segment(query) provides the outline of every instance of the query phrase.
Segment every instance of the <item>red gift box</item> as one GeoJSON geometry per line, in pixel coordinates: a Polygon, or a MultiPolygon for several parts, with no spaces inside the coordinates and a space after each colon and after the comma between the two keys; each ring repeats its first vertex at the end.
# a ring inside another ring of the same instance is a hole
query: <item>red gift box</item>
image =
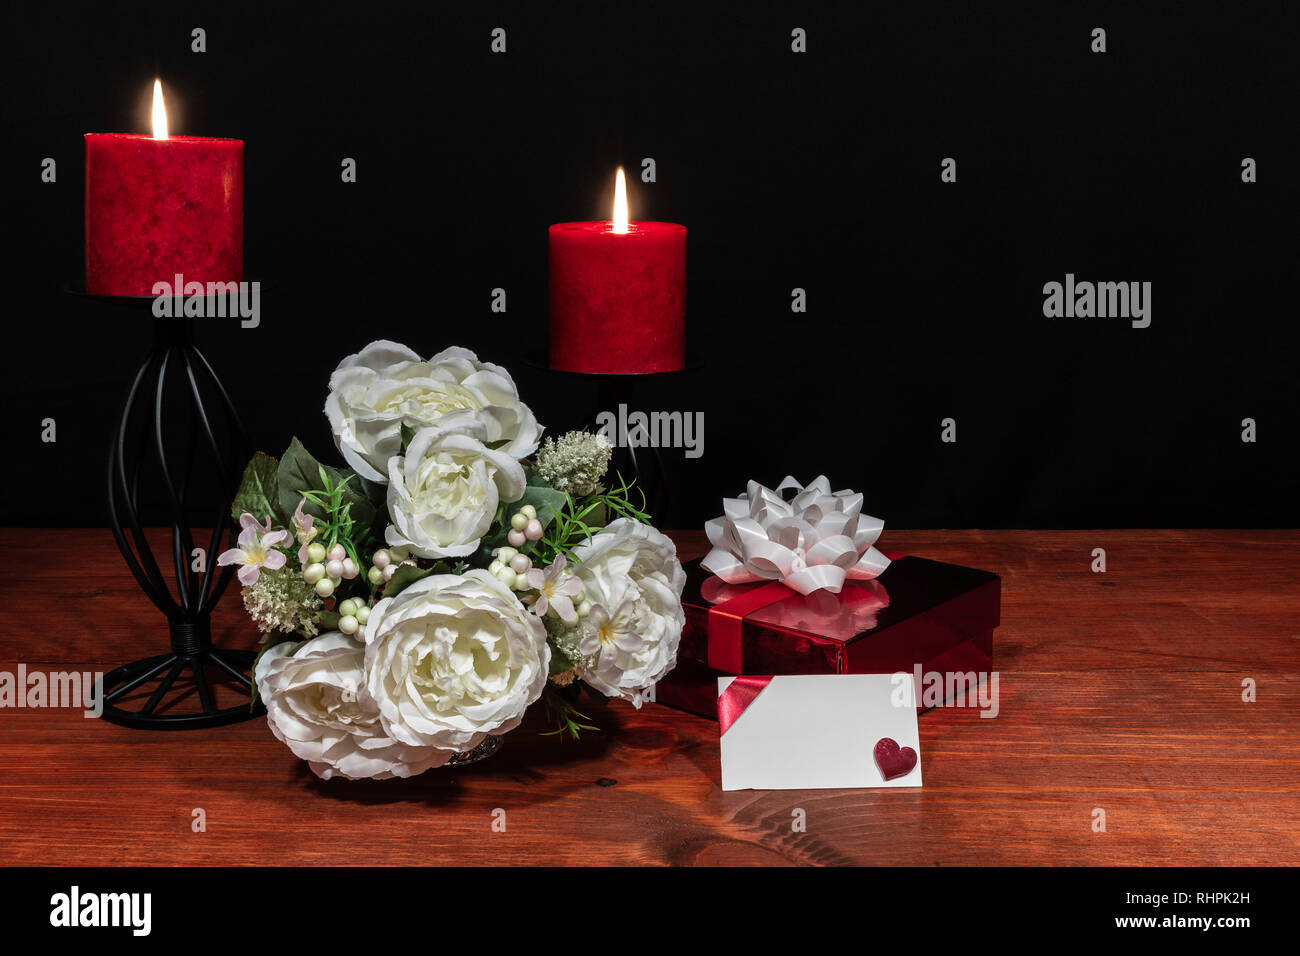
{"type": "MultiPolygon", "coordinates": [[[[777,581],[730,586],[692,560],[684,565],[688,579],[681,599],[687,616],[675,668],[655,686],[654,697],[658,702],[716,719],[718,676],[838,673],[917,673],[975,673],[981,677],[991,670],[993,632],[1000,621],[1001,577],[990,572],[909,556],[898,556],[878,578],[867,581],[848,580],[838,595],[820,591],[804,597],[777,581]]],[[[922,693],[917,687],[917,709],[927,709],[922,693]]]]}

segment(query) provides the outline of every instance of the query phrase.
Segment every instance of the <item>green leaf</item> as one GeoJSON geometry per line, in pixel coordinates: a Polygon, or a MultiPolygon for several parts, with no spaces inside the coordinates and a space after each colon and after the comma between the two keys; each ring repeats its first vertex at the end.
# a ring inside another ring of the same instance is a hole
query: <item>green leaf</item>
{"type": "Polygon", "coordinates": [[[400,426],[400,445],[403,456],[406,452],[406,450],[415,433],[415,429],[403,422],[400,426]]]}
{"type": "Polygon", "coordinates": [[[609,522],[607,507],[603,499],[595,499],[584,505],[578,510],[585,512],[590,505],[591,509],[583,520],[593,529],[598,530],[603,529],[609,522]]]}
{"type": "Polygon", "coordinates": [[[433,569],[422,569],[414,565],[402,564],[384,588],[383,593],[384,598],[394,597],[411,584],[431,574],[433,569]]]}
{"type": "MultiPolygon", "coordinates": [[[[372,528],[384,501],[384,489],[366,481],[350,469],[337,469],[317,462],[295,436],[280,461],[277,469],[278,499],[281,512],[291,515],[306,492],[316,490],[323,478],[328,480],[343,502],[351,504],[350,516],[356,524],[368,529],[372,528]]],[[[311,495],[303,511],[320,520],[326,519],[326,512],[315,497],[311,495]]]]}
{"type": "Polygon", "coordinates": [[[523,496],[516,501],[502,504],[498,511],[498,523],[495,531],[481,540],[480,555],[488,561],[492,552],[506,544],[509,530],[508,518],[527,504],[533,505],[544,528],[548,528],[567,504],[567,496],[551,487],[541,476],[534,473],[528,475],[527,483],[523,496]]]}
{"type": "Polygon", "coordinates": [[[322,632],[329,630],[336,630],[341,616],[336,610],[331,610],[325,609],[320,614],[320,623],[322,632]]]}
{"type": "Polygon", "coordinates": [[[245,511],[262,523],[269,515],[273,520],[273,524],[288,525],[293,508],[286,513],[279,507],[277,476],[278,463],[275,458],[259,451],[254,456],[245,469],[239,489],[232,503],[231,511],[232,517],[236,522],[245,511]]]}
{"type": "Polygon", "coordinates": [[[565,494],[552,488],[541,476],[533,474],[528,476],[528,482],[523,497],[518,501],[510,504],[507,510],[512,514],[524,506],[530,504],[537,510],[538,518],[544,528],[549,527],[559,513],[563,510],[568,500],[565,494]]]}
{"type": "Polygon", "coordinates": [[[574,664],[569,658],[553,641],[550,646],[551,648],[551,657],[549,667],[549,674],[553,675],[564,671],[574,667],[574,664]]]}

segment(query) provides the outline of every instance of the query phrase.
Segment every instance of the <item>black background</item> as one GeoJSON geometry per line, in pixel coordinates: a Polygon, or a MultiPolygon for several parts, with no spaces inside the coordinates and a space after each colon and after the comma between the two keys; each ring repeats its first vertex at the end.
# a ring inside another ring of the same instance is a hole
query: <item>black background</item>
{"type": "Polygon", "coordinates": [[[83,132],[146,132],[152,78],[164,79],[173,132],[246,140],[246,277],[263,281],[262,326],[206,325],[201,342],[231,389],[257,446],[276,454],[296,432],[320,457],[336,460],[321,404],[336,361],[376,337],[396,338],[426,355],[456,343],[509,367],[537,416],[555,433],[591,414],[595,388],[533,366],[546,342],[546,226],[555,221],[608,218],[614,166],[629,169],[632,216],[687,225],[689,346],[703,366],[639,386],[635,408],[705,412],[705,456],[666,453],[674,499],[661,527],[697,526],[751,478],[774,484],[788,472],[866,491],[868,509],[896,527],[1295,526],[1296,341],[1296,4],[972,4],[963,2],[672,4],[546,3],[210,3],[5,6],[5,407],[8,411],[5,524],[103,525],[102,476],[113,419],[149,337],[147,319],[65,293],[82,274],[83,132]],[[1125,319],[1045,319],[1041,287],[1070,271],[1083,280],[1152,281],[1152,327],[1134,330],[1125,319]],[[636,175],[644,156],[657,160],[658,182],[644,185],[636,175]],[[807,289],[808,314],[790,314],[791,288],[807,289]],[[940,183],[940,160],[957,158],[958,183],[940,183]],[[340,182],[341,158],[357,158],[358,183],[340,182]],[[508,53],[490,53],[490,30],[508,30],[508,53]],[[1258,160],[1259,183],[1240,182],[1244,156],[1258,160]],[[1108,53],[1090,53],[1092,28],[1107,29],[1108,53]],[[41,159],[58,160],[58,183],[40,182],[41,159]],[[508,313],[489,311],[492,288],[507,289],[508,313]],[[956,418],[958,443],[940,442],[940,420],[956,418]],[[808,53],[790,52],[793,27],[808,30],[808,53]],[[189,52],[193,27],[207,30],[207,53],[189,52]],[[58,420],[58,442],[40,442],[43,418],[58,420]],[[1240,441],[1244,417],[1258,420],[1258,443],[1240,441]]]}

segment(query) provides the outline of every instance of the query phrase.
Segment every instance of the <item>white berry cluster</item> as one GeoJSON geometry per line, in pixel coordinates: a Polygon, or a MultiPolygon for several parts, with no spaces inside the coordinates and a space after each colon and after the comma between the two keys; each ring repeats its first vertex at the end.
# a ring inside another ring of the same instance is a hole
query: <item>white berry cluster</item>
{"type": "Polygon", "coordinates": [[[360,569],[356,562],[348,556],[343,544],[335,544],[327,550],[324,545],[314,542],[306,546],[307,560],[302,573],[303,579],[306,583],[313,586],[317,595],[323,599],[332,596],[340,580],[351,580],[358,576],[360,569]]]}
{"type": "Polygon", "coordinates": [[[528,590],[527,574],[533,567],[531,558],[519,550],[529,543],[540,540],[545,532],[533,505],[525,505],[510,517],[510,530],[507,535],[508,545],[493,550],[493,560],[489,566],[488,571],[509,588],[518,591],[528,590]]]}

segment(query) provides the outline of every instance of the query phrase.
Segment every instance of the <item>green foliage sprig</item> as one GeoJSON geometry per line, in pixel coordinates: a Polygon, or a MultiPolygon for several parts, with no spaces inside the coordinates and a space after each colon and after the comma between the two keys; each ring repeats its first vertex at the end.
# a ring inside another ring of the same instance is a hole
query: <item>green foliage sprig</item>
{"type": "Polygon", "coordinates": [[[635,489],[640,498],[640,508],[632,506],[631,495],[635,485],[635,481],[628,483],[619,473],[618,478],[618,486],[606,492],[593,496],[599,498],[608,508],[616,513],[645,524],[651,524],[650,514],[646,510],[647,504],[644,492],[639,488],[635,489]]]}
{"type": "Polygon", "coordinates": [[[646,524],[650,524],[644,493],[634,488],[635,482],[628,482],[619,475],[617,484],[609,489],[575,499],[570,495],[566,495],[566,505],[555,514],[554,520],[536,546],[536,557],[542,564],[550,564],[560,553],[570,557],[574,548],[588,540],[608,523],[611,515],[623,516],[646,524]],[[640,508],[633,504],[632,496],[633,489],[641,498],[640,508]]]}
{"type": "Polygon", "coordinates": [[[333,480],[322,465],[318,467],[322,488],[302,490],[302,497],[319,506],[324,516],[323,520],[324,526],[318,536],[327,549],[337,543],[342,544],[349,557],[360,567],[364,567],[353,534],[355,523],[351,513],[354,502],[344,498],[347,485],[356,475],[348,475],[340,481],[333,480]]]}
{"type": "Polygon", "coordinates": [[[599,732],[598,726],[583,722],[591,719],[579,712],[565,690],[548,681],[544,690],[543,697],[550,720],[555,725],[553,730],[542,732],[542,736],[565,735],[572,739],[580,739],[581,731],[599,732]]]}

